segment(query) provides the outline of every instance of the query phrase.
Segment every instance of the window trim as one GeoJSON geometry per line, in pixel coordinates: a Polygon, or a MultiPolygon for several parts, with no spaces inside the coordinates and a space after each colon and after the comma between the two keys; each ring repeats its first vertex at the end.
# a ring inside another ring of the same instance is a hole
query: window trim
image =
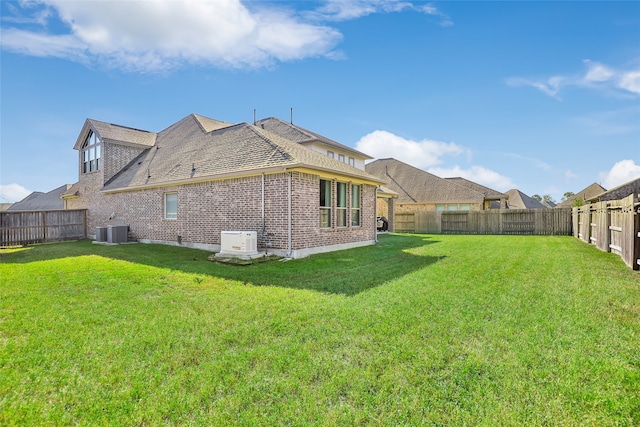
{"type": "Polygon", "coordinates": [[[344,228],[348,227],[348,220],[347,222],[348,215],[349,197],[348,186],[346,182],[336,182],[336,227],[340,228],[344,228]],[[344,199],[341,202],[341,197],[344,199]]]}
{"type": "Polygon", "coordinates": [[[85,174],[99,171],[101,168],[101,157],[102,151],[101,146],[101,142],[97,134],[90,129],[81,148],[81,168],[82,174],[85,174]]]}
{"type": "Polygon", "coordinates": [[[350,187],[351,192],[350,196],[351,202],[351,227],[362,227],[362,186],[359,184],[354,184],[352,183],[350,187]],[[357,214],[357,224],[354,223],[354,214],[357,214]],[[357,198],[355,198],[356,195],[354,189],[358,188],[357,194],[357,198]],[[354,206],[354,203],[357,199],[357,206],[354,206]]]}
{"type": "Polygon", "coordinates": [[[320,228],[327,229],[332,227],[332,208],[333,204],[332,199],[332,193],[333,181],[331,180],[320,179],[319,188],[319,221],[318,223],[320,228]],[[325,183],[324,186],[325,193],[324,196],[324,206],[323,203],[323,182],[325,183]],[[323,218],[326,218],[326,226],[323,222],[323,218]]]}
{"type": "Polygon", "coordinates": [[[166,220],[177,220],[178,208],[178,193],[174,191],[175,192],[165,192],[163,195],[163,218],[166,220]],[[168,196],[175,196],[175,212],[168,212],[168,208],[167,210],[168,205],[167,200],[168,196]]]}
{"type": "Polygon", "coordinates": [[[338,157],[339,161],[345,163],[345,158],[344,154],[339,154],[338,157]]]}

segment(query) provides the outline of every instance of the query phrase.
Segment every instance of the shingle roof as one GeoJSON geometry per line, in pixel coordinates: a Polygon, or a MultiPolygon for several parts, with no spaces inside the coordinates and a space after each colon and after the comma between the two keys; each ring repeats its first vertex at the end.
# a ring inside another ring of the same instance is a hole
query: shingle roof
{"type": "Polygon", "coordinates": [[[382,179],[386,179],[390,182],[386,186],[400,195],[395,203],[482,203],[485,199],[483,194],[404,163],[392,158],[380,159],[370,163],[365,166],[366,171],[382,179]]]}
{"type": "Polygon", "coordinates": [[[284,121],[274,117],[263,119],[256,122],[256,126],[281,136],[292,141],[302,144],[307,144],[317,141],[340,150],[353,153],[366,159],[372,159],[372,157],[353,148],[340,143],[301,127],[284,121]]]}
{"type": "Polygon", "coordinates": [[[508,201],[508,205],[510,209],[533,209],[546,208],[543,204],[537,200],[530,197],[517,189],[512,189],[506,192],[509,198],[508,201]]]}
{"type": "Polygon", "coordinates": [[[461,177],[453,177],[449,178],[444,178],[447,180],[463,186],[480,193],[484,195],[486,199],[499,198],[505,198],[506,194],[497,191],[461,177]]]}
{"type": "Polygon", "coordinates": [[[46,193],[40,192],[33,192],[22,200],[13,204],[7,211],[33,211],[56,210],[64,209],[64,201],[59,197],[71,186],[67,185],[63,185],[46,193]]]}
{"type": "Polygon", "coordinates": [[[640,178],[627,182],[609,190],[589,198],[590,201],[601,201],[618,200],[627,197],[631,194],[640,194],[640,178]]]}
{"type": "Polygon", "coordinates": [[[578,192],[573,196],[562,202],[556,205],[557,208],[571,208],[575,200],[579,198],[585,202],[593,197],[599,195],[607,190],[598,183],[593,183],[582,190],[578,192]]]}
{"type": "Polygon", "coordinates": [[[85,136],[89,128],[95,131],[101,139],[109,142],[148,147],[153,146],[156,140],[156,133],[114,124],[104,122],[92,119],[87,119],[83,128],[74,147],[76,149],[81,149],[85,136]]]}
{"type": "Polygon", "coordinates": [[[208,132],[203,130],[201,116],[190,115],[157,134],[156,145],[145,151],[126,167],[105,184],[103,190],[109,191],[182,182],[203,180],[226,176],[238,176],[259,171],[303,167],[340,174],[378,183],[382,181],[364,171],[306,148],[296,143],[256,126],[245,123],[231,125],[208,132]]]}

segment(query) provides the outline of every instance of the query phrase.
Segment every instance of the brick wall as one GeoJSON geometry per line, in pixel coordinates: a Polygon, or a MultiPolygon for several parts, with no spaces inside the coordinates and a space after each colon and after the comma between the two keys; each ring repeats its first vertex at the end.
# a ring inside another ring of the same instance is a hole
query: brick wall
{"type": "Polygon", "coordinates": [[[135,158],[145,150],[117,144],[102,142],[102,148],[103,153],[102,156],[102,166],[104,170],[104,181],[106,182],[127,165],[135,158]]]}
{"type": "MultiPolygon", "coordinates": [[[[292,250],[375,241],[375,186],[362,185],[361,216],[361,226],[338,228],[334,223],[330,229],[319,229],[319,176],[299,173],[281,173],[264,175],[264,230],[262,216],[262,176],[228,179],[201,183],[105,194],[100,192],[104,174],[100,171],[91,174],[81,174],[79,184],[79,198],[68,200],[69,209],[87,208],[88,234],[93,235],[97,226],[129,224],[131,238],[177,243],[179,235],[183,244],[219,245],[221,230],[254,230],[258,232],[258,246],[263,248],[268,241],[272,248],[287,252],[289,219],[288,197],[289,179],[291,179],[292,250]],[[168,192],[176,192],[178,201],[178,218],[173,220],[164,219],[164,195],[168,192]]],[[[349,207],[347,214],[350,219],[351,212],[349,207]]]]}

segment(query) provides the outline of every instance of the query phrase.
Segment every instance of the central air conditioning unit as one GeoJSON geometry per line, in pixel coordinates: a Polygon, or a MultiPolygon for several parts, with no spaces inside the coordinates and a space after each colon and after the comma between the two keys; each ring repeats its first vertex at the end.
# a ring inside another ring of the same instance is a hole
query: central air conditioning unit
{"type": "Polygon", "coordinates": [[[107,242],[107,227],[96,227],[96,239],[94,239],[98,242],[107,242]]]}
{"type": "Polygon", "coordinates": [[[113,225],[109,225],[107,228],[107,243],[127,243],[128,239],[128,225],[121,225],[117,226],[113,225]]]}
{"type": "Polygon", "coordinates": [[[249,256],[258,254],[257,247],[257,231],[221,231],[221,250],[219,255],[238,256],[249,256]]]}

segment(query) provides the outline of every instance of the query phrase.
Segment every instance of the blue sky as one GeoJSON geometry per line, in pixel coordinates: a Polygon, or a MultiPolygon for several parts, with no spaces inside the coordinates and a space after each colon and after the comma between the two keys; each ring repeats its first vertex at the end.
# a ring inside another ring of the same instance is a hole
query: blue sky
{"type": "Polygon", "coordinates": [[[566,191],[576,192],[596,181],[608,189],[640,176],[640,2],[500,2],[349,0],[303,1],[78,1],[45,0],[41,1],[1,1],[1,120],[0,202],[18,201],[33,191],[47,191],[77,180],[77,152],[72,149],[86,117],[157,132],[193,112],[233,123],[252,121],[254,108],[259,118],[276,116],[288,121],[292,107],[294,123],[379,158],[394,157],[443,177],[462,176],[503,192],[515,187],[528,194],[549,194],[558,201],[566,191]]]}

